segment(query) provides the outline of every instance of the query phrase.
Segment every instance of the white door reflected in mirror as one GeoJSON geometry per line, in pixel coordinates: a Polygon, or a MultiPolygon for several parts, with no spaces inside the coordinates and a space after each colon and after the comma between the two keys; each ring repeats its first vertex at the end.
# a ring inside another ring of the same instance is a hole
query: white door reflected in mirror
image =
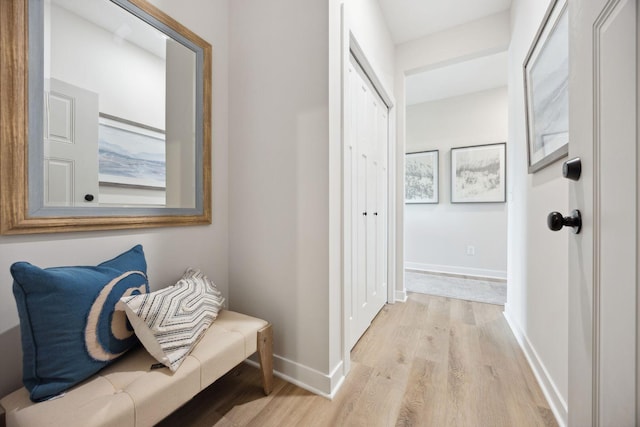
{"type": "Polygon", "coordinates": [[[98,167],[98,133],[96,116],[98,112],[98,96],[94,93],[69,85],[55,79],[49,79],[45,81],[44,131],[44,190],[45,206],[69,206],[92,205],[87,199],[95,200],[98,191],[98,178],[95,171],[98,167]]]}

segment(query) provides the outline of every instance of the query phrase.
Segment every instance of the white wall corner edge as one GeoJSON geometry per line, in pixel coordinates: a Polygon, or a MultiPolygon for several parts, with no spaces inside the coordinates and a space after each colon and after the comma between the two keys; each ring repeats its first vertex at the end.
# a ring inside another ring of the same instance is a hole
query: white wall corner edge
{"type": "Polygon", "coordinates": [[[506,303],[503,314],[507,322],[522,350],[543,392],[560,427],[566,427],[568,422],[568,412],[567,403],[560,394],[554,382],[534,348],[526,335],[510,314],[508,303],[506,303]]]}
{"type": "Polygon", "coordinates": [[[484,278],[502,279],[507,280],[507,270],[497,270],[463,267],[459,266],[426,264],[410,262],[405,262],[405,269],[425,272],[447,274],[454,274],[468,276],[472,276],[484,278]]]}
{"type": "MultiPolygon", "coordinates": [[[[343,366],[343,361],[340,361],[330,374],[325,374],[317,370],[274,354],[274,376],[278,377],[310,392],[332,400],[343,383],[345,378],[343,366]]],[[[245,360],[245,362],[250,365],[259,368],[259,363],[254,360],[255,356],[245,360]]]]}

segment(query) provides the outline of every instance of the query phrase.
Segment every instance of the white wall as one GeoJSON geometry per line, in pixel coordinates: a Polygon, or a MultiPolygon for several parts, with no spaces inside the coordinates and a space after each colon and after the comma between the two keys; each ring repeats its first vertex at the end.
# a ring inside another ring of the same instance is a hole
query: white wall
{"type": "Polygon", "coordinates": [[[197,73],[196,56],[192,51],[176,41],[168,39],[166,45],[166,77],[166,92],[168,100],[166,115],[166,202],[168,207],[196,207],[195,190],[196,186],[193,168],[196,159],[196,148],[194,142],[196,138],[195,120],[197,116],[196,105],[195,77],[197,73]]]}
{"type": "Polygon", "coordinates": [[[345,13],[348,29],[355,38],[375,72],[383,87],[389,94],[393,93],[394,80],[395,48],[378,2],[374,0],[350,0],[345,3],[345,13]]]}
{"type": "Polygon", "coordinates": [[[450,149],[454,147],[506,142],[508,125],[508,96],[506,87],[494,89],[408,106],[406,112],[406,152],[439,150],[439,204],[405,204],[405,267],[413,269],[506,278],[507,264],[507,207],[505,203],[450,204],[451,174],[450,149]],[[468,244],[475,248],[475,256],[466,255],[468,244]]]}
{"type": "Polygon", "coordinates": [[[234,94],[230,101],[230,275],[232,308],[267,319],[274,324],[275,369],[304,387],[328,395],[335,391],[341,376],[343,359],[341,264],[341,73],[349,31],[353,32],[382,80],[386,74],[388,90],[392,91],[393,47],[376,2],[371,0],[349,3],[349,16],[356,20],[346,24],[347,39],[341,37],[341,0],[323,1],[276,0],[268,2],[256,0],[234,0],[230,5],[230,90],[234,94]]]}
{"type": "Polygon", "coordinates": [[[514,0],[512,7],[512,40],[509,49],[509,134],[510,148],[507,161],[512,165],[508,179],[509,194],[508,293],[505,314],[514,332],[519,339],[560,422],[566,423],[567,413],[568,373],[568,231],[552,232],[546,228],[546,215],[552,211],[568,212],[568,182],[561,177],[561,160],[534,174],[527,174],[526,134],[524,110],[522,67],[526,55],[549,3],[536,0],[514,0]]]}
{"type": "Polygon", "coordinates": [[[329,10],[327,1],[276,0],[267,2],[256,0],[235,0],[230,3],[230,90],[233,96],[230,100],[230,244],[231,308],[269,320],[274,326],[275,370],[322,392],[327,392],[329,387],[329,145],[328,106],[329,10]]]}
{"type": "Polygon", "coordinates": [[[155,289],[174,283],[188,266],[200,267],[214,281],[225,295],[229,295],[228,282],[228,211],[227,206],[228,184],[228,130],[227,119],[228,97],[227,21],[228,0],[186,0],[179,3],[171,0],[152,0],[155,4],[208,41],[214,46],[213,69],[213,224],[209,226],[152,229],[135,231],[84,232],[26,236],[0,236],[0,349],[0,396],[21,386],[21,358],[18,315],[12,292],[12,279],[9,273],[9,267],[14,261],[25,260],[40,266],[94,264],[110,258],[138,243],[144,244],[151,287],[155,289]]]}
{"type": "MultiPolygon", "coordinates": [[[[510,19],[508,11],[484,18],[396,46],[396,62],[394,92],[397,105],[396,149],[398,153],[405,153],[405,131],[406,127],[405,112],[405,78],[410,75],[434,68],[507,50],[510,38],[510,19]]],[[[400,299],[404,292],[404,275],[403,271],[404,251],[404,157],[399,155],[396,159],[396,227],[397,242],[396,253],[396,293],[400,299]]]]}

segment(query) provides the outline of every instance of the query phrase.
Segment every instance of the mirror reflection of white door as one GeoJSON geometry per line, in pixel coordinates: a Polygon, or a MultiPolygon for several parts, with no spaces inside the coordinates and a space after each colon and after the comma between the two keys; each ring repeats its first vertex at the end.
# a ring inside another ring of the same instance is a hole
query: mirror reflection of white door
{"type": "Polygon", "coordinates": [[[570,41],[570,157],[580,157],[582,161],[582,175],[579,181],[570,183],[569,209],[579,209],[583,216],[583,231],[569,238],[569,426],[637,426],[638,370],[637,361],[638,207],[638,172],[637,129],[638,117],[638,67],[638,13],[636,0],[569,0],[570,41]]]}
{"type": "Polygon", "coordinates": [[[85,206],[98,205],[99,192],[98,177],[98,95],[94,93],[55,79],[49,79],[45,82],[44,147],[44,206],[85,206]]]}

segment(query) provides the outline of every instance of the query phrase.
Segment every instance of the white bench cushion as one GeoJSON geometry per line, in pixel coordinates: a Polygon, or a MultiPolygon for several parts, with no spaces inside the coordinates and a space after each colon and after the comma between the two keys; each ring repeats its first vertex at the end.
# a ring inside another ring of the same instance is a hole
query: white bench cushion
{"type": "Polygon", "coordinates": [[[0,403],[6,412],[7,427],[26,426],[48,426],[83,427],[96,426],[137,427],[154,425],[256,351],[257,347],[257,332],[268,324],[266,321],[224,309],[193,351],[176,372],[172,373],[168,368],[150,369],[157,361],[142,348],[136,349],[84,382],[72,388],[61,398],[39,403],[31,402],[27,390],[22,388],[1,399],[0,403]]]}

